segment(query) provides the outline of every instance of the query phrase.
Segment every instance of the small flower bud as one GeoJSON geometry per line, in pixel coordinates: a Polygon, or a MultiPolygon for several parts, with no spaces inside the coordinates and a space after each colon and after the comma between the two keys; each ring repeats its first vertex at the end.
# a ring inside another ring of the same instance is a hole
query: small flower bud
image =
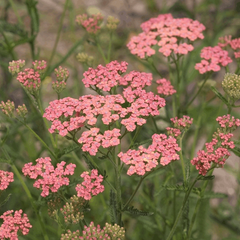
{"type": "Polygon", "coordinates": [[[22,72],[22,70],[25,65],[25,60],[19,60],[15,61],[9,62],[9,68],[8,66],[9,72],[13,75],[19,73],[21,70],[22,72]]]}
{"type": "Polygon", "coordinates": [[[69,76],[69,70],[68,72],[67,68],[62,68],[60,65],[59,68],[54,70],[55,76],[57,77],[57,81],[60,82],[64,81],[65,82],[66,82],[69,76]]]}
{"type": "Polygon", "coordinates": [[[22,106],[18,106],[16,110],[18,116],[24,119],[25,121],[26,117],[26,116],[28,112],[28,111],[24,103],[22,106]]]}
{"type": "Polygon", "coordinates": [[[230,98],[234,101],[240,99],[240,75],[238,75],[230,73],[226,73],[223,80],[222,85],[223,89],[230,98]]]}
{"type": "Polygon", "coordinates": [[[119,19],[116,18],[112,16],[109,16],[107,19],[107,24],[106,25],[107,29],[111,31],[116,30],[117,27],[119,23],[119,19]]]}
{"type": "Polygon", "coordinates": [[[90,57],[87,53],[78,53],[76,57],[79,62],[81,63],[85,63],[89,66],[93,66],[92,65],[94,59],[91,55],[90,57]]]}
{"type": "Polygon", "coordinates": [[[41,74],[45,69],[47,65],[46,66],[46,61],[44,60],[40,61],[34,60],[36,61],[32,62],[34,70],[37,71],[41,74]]]}
{"type": "Polygon", "coordinates": [[[0,104],[0,108],[4,114],[10,118],[13,118],[14,116],[14,111],[15,107],[14,102],[13,102],[9,100],[5,103],[2,101],[0,104]]]}

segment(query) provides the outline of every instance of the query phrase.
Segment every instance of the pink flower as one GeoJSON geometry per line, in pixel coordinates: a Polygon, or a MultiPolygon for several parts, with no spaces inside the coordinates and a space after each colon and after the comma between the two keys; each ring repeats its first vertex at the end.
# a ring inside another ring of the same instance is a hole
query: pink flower
{"type": "Polygon", "coordinates": [[[71,163],[66,166],[64,171],[64,167],[66,163],[66,162],[62,161],[61,163],[58,163],[56,168],[54,170],[54,166],[51,163],[51,159],[48,157],[44,158],[40,158],[36,160],[37,164],[34,166],[30,163],[25,164],[22,170],[23,173],[26,177],[27,175],[32,179],[37,179],[38,175],[39,176],[43,177],[39,179],[32,185],[37,188],[41,188],[42,190],[41,197],[45,197],[49,195],[49,189],[53,192],[57,192],[60,187],[64,185],[69,185],[69,179],[66,177],[62,177],[68,175],[73,175],[76,165],[71,163]]]}
{"type": "Polygon", "coordinates": [[[184,55],[193,50],[193,45],[185,43],[185,39],[192,42],[199,38],[202,39],[204,38],[202,32],[206,28],[200,23],[187,18],[180,18],[174,19],[171,14],[162,14],[156,18],[152,18],[146,22],[141,24],[141,27],[144,31],[137,36],[132,37],[130,41],[127,45],[131,53],[143,58],[149,57],[155,54],[155,50],[151,48],[158,43],[159,48],[159,52],[163,53],[164,56],[168,56],[172,53],[184,55]]]}
{"type": "Polygon", "coordinates": [[[18,81],[33,95],[37,93],[40,88],[41,82],[40,75],[38,71],[34,71],[34,69],[28,68],[27,68],[23,71],[18,73],[17,78],[18,81]]]}
{"type": "Polygon", "coordinates": [[[199,71],[200,75],[201,74],[211,71],[215,71],[215,72],[219,71],[221,66],[226,66],[233,61],[231,59],[228,55],[228,53],[226,50],[222,50],[222,48],[218,46],[214,46],[216,47],[204,47],[201,51],[201,58],[203,58],[199,64],[198,62],[195,66],[195,69],[199,71]]]}
{"type": "Polygon", "coordinates": [[[172,86],[170,81],[169,81],[164,78],[162,79],[160,79],[155,82],[158,84],[157,91],[160,95],[161,96],[169,96],[174,94],[175,92],[176,94],[176,91],[173,86],[172,86]]]}
{"type": "Polygon", "coordinates": [[[9,184],[9,183],[14,181],[14,176],[12,172],[11,172],[0,170],[0,190],[3,190],[7,189],[7,188],[9,184]]]}
{"type": "Polygon", "coordinates": [[[29,220],[26,214],[23,214],[23,217],[21,216],[23,211],[21,210],[15,211],[15,213],[13,210],[10,210],[2,214],[0,217],[1,218],[3,219],[3,223],[0,228],[0,239],[4,239],[17,240],[18,238],[17,234],[20,230],[23,235],[27,235],[29,231],[30,228],[32,228],[32,226],[29,222],[29,220]],[[12,213],[14,212],[14,215],[12,213]]]}
{"type": "Polygon", "coordinates": [[[217,168],[218,167],[223,167],[223,164],[224,166],[226,160],[230,155],[229,149],[233,149],[235,147],[234,143],[230,140],[233,135],[231,132],[235,130],[239,125],[240,127],[240,119],[234,119],[236,118],[229,116],[231,115],[224,115],[226,116],[219,117],[216,119],[220,125],[220,129],[219,127],[216,133],[215,131],[214,136],[211,142],[205,144],[206,148],[206,151],[202,150],[198,151],[197,156],[191,160],[191,163],[196,166],[196,169],[199,170],[199,174],[206,175],[212,164],[215,164],[217,168]]]}
{"type": "Polygon", "coordinates": [[[98,175],[98,170],[94,169],[90,171],[92,172],[84,172],[80,175],[84,180],[81,184],[77,184],[76,188],[75,188],[77,192],[77,196],[80,197],[84,198],[85,200],[89,200],[94,196],[104,191],[104,186],[100,184],[103,180],[103,176],[102,175],[98,175]]]}
{"type": "Polygon", "coordinates": [[[130,166],[127,172],[128,175],[136,174],[139,175],[144,175],[148,171],[150,171],[157,166],[160,160],[160,164],[164,166],[169,164],[171,161],[179,159],[179,155],[175,152],[180,151],[175,138],[171,137],[167,138],[166,134],[154,134],[152,137],[153,141],[151,145],[147,149],[140,146],[138,150],[129,150],[125,153],[120,152],[118,155],[121,161],[130,166]]]}

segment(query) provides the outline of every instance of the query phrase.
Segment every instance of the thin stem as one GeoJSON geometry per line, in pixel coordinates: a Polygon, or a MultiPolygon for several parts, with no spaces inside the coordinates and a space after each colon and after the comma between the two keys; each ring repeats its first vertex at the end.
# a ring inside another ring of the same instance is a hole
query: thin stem
{"type": "Polygon", "coordinates": [[[161,74],[156,67],[152,59],[153,58],[148,58],[147,60],[158,74],[162,79],[162,75],[161,74]],[[151,59],[151,60],[150,61],[150,59],[151,59]]]}
{"type": "Polygon", "coordinates": [[[56,160],[58,159],[57,157],[48,146],[38,134],[25,123],[18,119],[17,120],[21,123],[30,131],[31,131],[32,134],[44,145],[56,160]]]}
{"type": "Polygon", "coordinates": [[[61,32],[62,30],[63,22],[66,12],[69,2],[69,0],[66,0],[65,3],[63,12],[61,16],[58,30],[56,39],[54,45],[53,50],[51,54],[50,59],[48,63],[48,66],[50,66],[54,56],[56,52],[56,50],[60,37],[61,32]]]}
{"type": "Polygon", "coordinates": [[[129,149],[132,147],[135,141],[138,136],[138,134],[139,134],[142,127],[141,125],[141,127],[137,127],[137,129],[134,136],[131,141],[130,146],[129,144],[129,149]]]}
{"type": "Polygon", "coordinates": [[[12,1],[14,0],[9,0],[11,6],[17,18],[19,25],[23,26],[23,23],[19,15],[16,7],[14,2],[12,1]]]}
{"type": "Polygon", "coordinates": [[[207,75],[204,81],[201,86],[198,90],[196,94],[195,95],[187,105],[185,108],[186,109],[190,106],[195,99],[201,91],[205,84],[208,79],[208,75],[207,75]]]}
{"type": "MultiPolygon", "coordinates": [[[[43,117],[44,112],[42,106],[42,104],[39,97],[37,97],[37,100],[40,112],[43,117]]],[[[53,147],[56,148],[56,145],[52,134],[50,132],[49,134],[53,147]]],[[[43,118],[44,123],[47,130],[48,132],[49,127],[48,122],[46,118],[43,118]]]]}
{"type": "Polygon", "coordinates": [[[157,171],[158,170],[163,168],[163,166],[162,166],[158,168],[153,171],[147,173],[143,176],[141,177],[140,181],[139,181],[137,186],[132,194],[128,200],[123,207],[122,211],[124,211],[128,206],[136,194],[144,179],[152,173],[157,171]]]}
{"type": "Polygon", "coordinates": [[[107,60],[109,64],[110,61],[111,54],[112,42],[112,36],[113,34],[111,30],[110,32],[110,36],[108,50],[108,55],[107,60]]]}
{"type": "MultiPolygon", "coordinates": [[[[200,199],[199,198],[195,207],[193,215],[191,221],[189,228],[188,234],[188,238],[186,238],[190,240],[191,233],[194,225],[197,214],[201,203],[203,196],[204,198],[204,193],[208,183],[208,181],[204,181],[204,182],[203,186],[201,190],[201,194],[200,199]]],[[[210,170],[208,176],[211,176],[214,170],[214,168],[210,170]]]]}
{"type": "Polygon", "coordinates": [[[108,60],[106,58],[101,46],[100,45],[98,40],[96,38],[96,41],[97,47],[106,65],[108,62],[108,60]]]}
{"type": "Polygon", "coordinates": [[[18,178],[22,186],[28,197],[35,212],[41,227],[43,236],[44,236],[44,239],[47,240],[49,239],[46,233],[45,227],[43,222],[38,212],[37,208],[35,204],[32,196],[27,186],[23,180],[21,175],[11,159],[8,153],[2,145],[2,149],[3,153],[7,159],[8,160],[9,160],[11,166],[13,170],[13,171],[18,178]]]}
{"type": "Polygon", "coordinates": [[[176,229],[179,221],[182,215],[184,209],[187,202],[192,189],[197,181],[200,175],[198,175],[192,184],[189,188],[186,194],[182,205],[178,213],[177,217],[173,226],[166,240],[171,240],[173,235],[174,235],[176,229]]]}
{"type": "Polygon", "coordinates": [[[184,181],[185,184],[186,182],[186,176],[185,169],[185,165],[182,152],[182,140],[184,136],[184,132],[179,141],[180,143],[180,150],[181,148],[180,153],[180,157],[182,169],[184,181]]]}

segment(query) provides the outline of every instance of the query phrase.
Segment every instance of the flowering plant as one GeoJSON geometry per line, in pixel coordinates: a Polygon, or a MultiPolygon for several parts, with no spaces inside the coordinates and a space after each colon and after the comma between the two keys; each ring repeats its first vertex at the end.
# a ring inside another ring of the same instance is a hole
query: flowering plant
{"type": "MultiPolygon", "coordinates": [[[[27,102],[15,108],[18,103],[9,99],[1,101],[0,168],[0,205],[4,206],[1,214],[0,239],[21,239],[21,235],[28,235],[30,239],[146,239],[177,239],[210,239],[207,231],[203,232],[197,223],[204,217],[208,218],[205,210],[209,205],[206,199],[219,198],[227,198],[226,194],[213,191],[210,185],[218,169],[226,166],[231,153],[240,156],[240,142],[236,139],[240,124],[239,106],[240,66],[239,57],[240,41],[229,36],[220,38],[217,46],[203,46],[199,52],[195,51],[204,37],[205,26],[200,21],[187,18],[176,18],[171,14],[161,14],[141,24],[142,32],[130,38],[126,46],[130,53],[147,66],[144,71],[135,70],[130,61],[120,61],[113,59],[114,36],[120,20],[110,16],[104,23],[104,16],[100,13],[89,16],[85,14],[76,16],[76,22],[85,32],[85,38],[97,48],[103,61],[96,65],[94,58],[85,53],[78,53],[77,58],[85,70],[81,79],[86,91],[76,96],[69,93],[67,80],[71,81],[71,72],[57,64],[52,67],[51,60],[34,60],[31,67],[25,68],[25,60],[13,60],[9,63],[8,70],[22,89],[27,102]],[[54,99],[48,99],[46,92],[46,82],[54,72],[56,78],[52,82],[52,91],[56,93],[54,99]],[[222,75],[222,90],[210,78],[220,71],[225,71],[226,75],[222,75]],[[12,141],[21,137],[21,142],[25,142],[25,135],[31,145],[23,144],[25,152],[19,147],[12,148],[12,141]],[[20,198],[18,210],[9,210],[7,203],[16,208],[11,201],[11,194],[20,198]],[[187,65],[192,53],[200,55],[192,67],[187,65]],[[102,47],[101,36],[106,37],[107,32],[109,43],[107,51],[102,47]],[[189,68],[195,72],[196,77],[191,79],[185,70],[189,68]],[[201,150],[198,140],[200,136],[207,139],[201,150]],[[26,198],[21,198],[19,191],[15,190],[17,186],[25,193],[26,198]],[[159,62],[166,65],[166,74],[159,66],[159,62]],[[196,90],[188,89],[191,83],[195,83],[196,90]],[[235,69],[233,74],[232,63],[235,69]]],[[[221,219],[216,213],[213,217],[221,219]]]]}

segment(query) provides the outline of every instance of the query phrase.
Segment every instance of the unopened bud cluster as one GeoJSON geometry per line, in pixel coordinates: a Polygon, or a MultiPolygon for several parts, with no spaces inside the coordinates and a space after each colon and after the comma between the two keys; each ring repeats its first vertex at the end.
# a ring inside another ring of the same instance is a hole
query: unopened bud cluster
{"type": "Polygon", "coordinates": [[[11,118],[14,116],[14,111],[15,107],[14,102],[13,102],[9,100],[5,103],[2,101],[0,104],[0,108],[5,115],[11,118]]]}
{"type": "Polygon", "coordinates": [[[26,119],[26,116],[28,112],[26,107],[24,103],[22,106],[19,105],[16,110],[18,116],[24,119],[26,119]]]}
{"type": "Polygon", "coordinates": [[[25,65],[25,60],[19,60],[15,61],[9,62],[9,68],[8,66],[9,72],[13,75],[19,73],[21,70],[22,72],[22,70],[25,65]]]}
{"type": "Polygon", "coordinates": [[[95,14],[90,17],[89,18],[86,14],[80,15],[79,14],[76,18],[76,22],[80,25],[85,28],[88,33],[93,34],[97,34],[100,29],[100,24],[102,23],[103,17],[101,13],[97,13],[99,14],[95,14]]]}
{"type": "Polygon", "coordinates": [[[88,55],[89,54],[83,53],[78,53],[76,57],[79,62],[81,63],[85,63],[89,66],[93,66],[92,65],[94,59],[93,57],[88,55]]]}
{"type": "Polygon", "coordinates": [[[107,223],[106,223],[104,228],[102,230],[98,224],[97,227],[95,227],[93,222],[91,222],[88,228],[86,225],[80,237],[80,231],[72,232],[69,229],[68,232],[66,234],[62,234],[61,240],[81,239],[83,240],[90,239],[94,239],[99,240],[97,239],[108,240],[121,240],[125,239],[125,230],[121,227],[116,224],[113,226],[107,223]]]}
{"type": "Polygon", "coordinates": [[[240,99],[240,75],[230,73],[226,73],[224,79],[222,83],[222,86],[227,95],[233,100],[235,101],[239,99],[240,99]]]}
{"type": "Polygon", "coordinates": [[[66,223],[71,223],[76,224],[81,220],[83,220],[84,216],[82,211],[81,213],[81,209],[83,209],[83,204],[84,206],[85,200],[82,198],[78,198],[78,197],[74,195],[70,200],[70,203],[67,202],[66,205],[62,206],[64,207],[60,209],[61,213],[64,215],[64,219],[66,223]]]}
{"type": "Polygon", "coordinates": [[[116,30],[117,27],[119,23],[119,19],[116,18],[112,16],[110,16],[107,18],[107,22],[106,26],[108,30],[116,30]]]}
{"type": "Polygon", "coordinates": [[[55,75],[57,79],[57,81],[56,82],[52,82],[52,87],[57,94],[58,92],[58,94],[62,92],[66,87],[66,82],[69,76],[69,72],[66,68],[62,68],[60,65],[59,68],[54,70],[55,75]]]}
{"type": "Polygon", "coordinates": [[[45,69],[47,67],[46,62],[45,60],[38,60],[40,61],[34,60],[36,61],[32,62],[34,70],[39,72],[41,74],[45,69]]]}
{"type": "Polygon", "coordinates": [[[60,207],[61,203],[62,202],[60,198],[56,198],[54,199],[50,199],[52,200],[48,201],[47,206],[48,204],[48,213],[50,217],[54,218],[56,214],[57,209],[60,207]]]}

